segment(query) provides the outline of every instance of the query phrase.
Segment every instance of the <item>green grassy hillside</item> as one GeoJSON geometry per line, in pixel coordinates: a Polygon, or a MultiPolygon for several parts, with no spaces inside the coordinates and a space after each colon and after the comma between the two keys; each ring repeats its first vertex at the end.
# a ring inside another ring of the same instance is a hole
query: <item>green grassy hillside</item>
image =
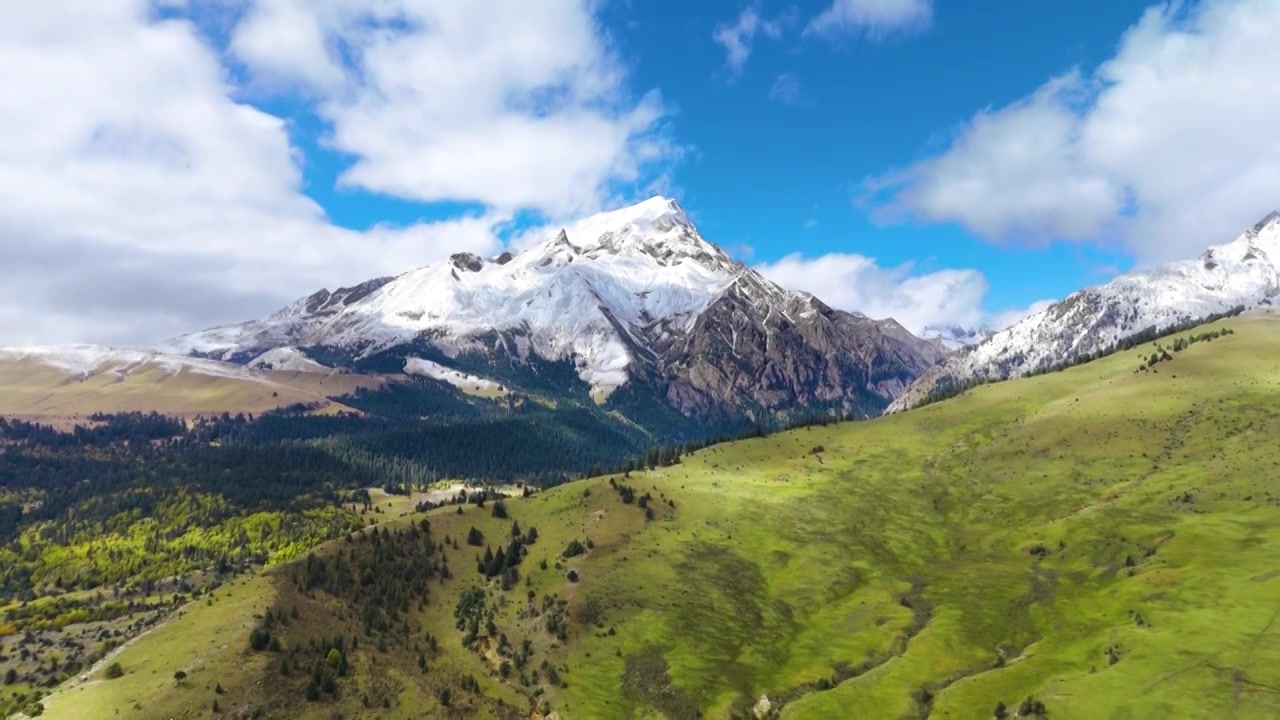
{"type": "Polygon", "coordinates": [[[118,654],[126,676],[63,689],[45,701],[50,717],[213,717],[247,709],[268,717],[505,717],[618,718],[779,715],[785,718],[978,718],[1041,712],[1053,718],[1275,718],[1280,709],[1280,319],[1247,316],[1218,325],[1235,333],[1190,345],[1143,372],[1150,345],[1059,373],[984,387],[921,410],[870,422],[810,428],[709,448],[667,468],[564,485],[506,505],[506,519],[476,505],[415,514],[317,550],[329,574],[352,572],[352,582],[312,582],[303,562],[224,590],[118,654]],[[513,572],[477,573],[477,555],[510,547],[514,522],[538,533],[513,572]],[[279,651],[249,649],[249,634],[270,607],[279,651]],[[484,536],[478,547],[465,542],[473,527],[484,536]],[[417,558],[408,570],[387,558],[417,558]],[[563,557],[575,540],[584,552],[563,557]]]}

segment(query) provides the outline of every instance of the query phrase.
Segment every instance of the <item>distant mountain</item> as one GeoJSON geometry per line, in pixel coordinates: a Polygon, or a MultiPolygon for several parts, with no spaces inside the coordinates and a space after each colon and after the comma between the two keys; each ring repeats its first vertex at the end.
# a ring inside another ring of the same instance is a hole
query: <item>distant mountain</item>
{"type": "Polygon", "coordinates": [[[957,325],[932,325],[924,328],[920,336],[923,339],[936,341],[939,345],[949,352],[958,350],[978,344],[991,338],[996,332],[985,326],[974,328],[968,328],[957,325]]]}
{"type": "Polygon", "coordinates": [[[1270,305],[1280,297],[1280,213],[1272,213],[1232,242],[1210,248],[1197,259],[1171,263],[1152,270],[1128,273],[1100,286],[1082,290],[971,347],[961,351],[927,372],[890,406],[888,413],[907,409],[934,395],[977,381],[1006,379],[1035,372],[1115,348],[1119,342],[1147,331],[1166,329],[1238,307],[1253,308],[1270,305]]]}
{"type": "Polygon", "coordinates": [[[607,408],[644,414],[665,406],[688,418],[713,417],[752,423],[821,412],[857,416],[875,415],[944,354],[935,344],[919,339],[891,320],[880,321],[833,309],[810,295],[781,288],[704,240],[677,201],[656,197],[639,204],[582,220],[523,252],[486,259],[463,253],[392,278],[379,278],[332,292],[321,290],[266,318],[182,336],[164,345],[162,351],[261,368],[321,368],[363,373],[398,374],[429,367],[437,380],[587,394],[607,408]]]}

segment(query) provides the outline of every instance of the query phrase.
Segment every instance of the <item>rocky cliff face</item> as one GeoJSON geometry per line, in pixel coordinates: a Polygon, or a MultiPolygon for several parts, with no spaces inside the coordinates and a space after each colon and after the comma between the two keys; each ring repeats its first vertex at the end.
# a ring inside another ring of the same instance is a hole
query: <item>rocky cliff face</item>
{"type": "Polygon", "coordinates": [[[898,326],[834,310],[814,298],[787,293],[758,280],[758,275],[733,286],[707,309],[690,330],[660,359],[662,373],[672,379],[669,401],[684,413],[701,412],[722,403],[784,416],[807,408],[828,407],[859,415],[900,394],[916,377],[943,357],[933,346],[913,338],[898,326]]]}

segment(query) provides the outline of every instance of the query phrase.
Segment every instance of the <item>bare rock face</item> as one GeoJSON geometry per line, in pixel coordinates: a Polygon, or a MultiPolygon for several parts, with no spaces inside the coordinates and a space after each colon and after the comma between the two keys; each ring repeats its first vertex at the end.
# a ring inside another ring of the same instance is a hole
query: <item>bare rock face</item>
{"type": "Polygon", "coordinates": [[[456,269],[471,272],[477,272],[481,270],[484,264],[482,259],[476,255],[471,253],[455,253],[450,258],[450,262],[456,269]]]}
{"type": "Polygon", "coordinates": [[[825,407],[844,415],[863,416],[875,414],[943,355],[934,345],[912,337],[893,322],[887,329],[885,323],[833,309],[811,297],[785,292],[754,274],[741,280],[711,305],[683,338],[664,354],[659,366],[676,390],[677,408],[687,414],[722,405],[752,415],[786,417],[825,407]]]}

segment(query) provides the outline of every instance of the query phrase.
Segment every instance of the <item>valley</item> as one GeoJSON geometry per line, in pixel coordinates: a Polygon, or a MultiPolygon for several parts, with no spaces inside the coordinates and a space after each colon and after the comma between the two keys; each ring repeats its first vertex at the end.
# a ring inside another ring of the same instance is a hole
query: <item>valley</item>
{"type": "Polygon", "coordinates": [[[63,685],[41,700],[48,717],[75,717],[76,708],[92,707],[111,717],[205,717],[229,712],[270,717],[887,717],[1054,717],[1274,717],[1280,710],[1278,607],[1280,498],[1274,487],[1280,375],[1280,320],[1265,311],[1222,321],[1057,372],[981,387],[920,409],[868,422],[816,425],[686,452],[676,464],[618,472],[552,487],[529,496],[418,512],[407,497],[385,497],[385,511],[353,516],[355,530],[258,573],[233,578],[118,654],[123,677],[63,685]],[[1221,329],[1213,340],[1184,344],[1179,339],[1221,329]],[[1171,359],[1147,365],[1159,342],[1171,359]],[[255,630],[279,642],[253,648],[255,630]]]}

